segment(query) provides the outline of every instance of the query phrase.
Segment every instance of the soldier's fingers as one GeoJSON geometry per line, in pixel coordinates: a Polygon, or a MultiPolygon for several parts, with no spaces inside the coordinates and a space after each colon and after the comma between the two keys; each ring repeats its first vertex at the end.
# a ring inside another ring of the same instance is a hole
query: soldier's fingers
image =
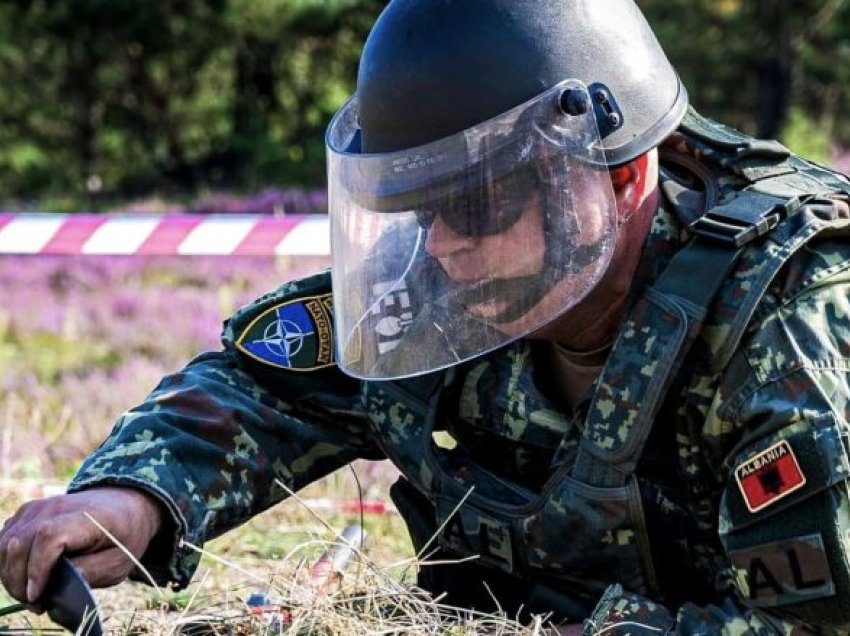
{"type": "Polygon", "coordinates": [[[5,554],[5,546],[15,531],[22,523],[21,517],[22,513],[22,509],[19,509],[15,514],[4,521],[2,528],[0,528],[0,568],[2,568],[3,561],[5,554]]]}
{"type": "Polygon", "coordinates": [[[4,526],[3,531],[0,531],[0,576],[2,576],[3,569],[6,558],[6,545],[10,536],[6,531],[6,526],[4,526]]]}
{"type": "Polygon", "coordinates": [[[93,554],[112,549],[112,542],[83,512],[75,511],[41,520],[34,534],[28,571],[29,599],[32,603],[39,598],[60,555],[64,553],[75,554],[93,554]]]}
{"type": "Polygon", "coordinates": [[[18,524],[23,524],[28,522],[40,513],[42,509],[49,500],[38,500],[24,503],[17,509],[13,515],[6,520],[0,533],[0,537],[10,528],[18,524]]]}
{"type": "Polygon", "coordinates": [[[26,570],[27,586],[27,599],[31,604],[40,598],[49,579],[51,571],[59,557],[69,546],[69,532],[73,534],[73,525],[68,523],[67,515],[62,515],[54,519],[43,520],[34,530],[29,562],[26,570]]]}
{"type": "Polygon", "coordinates": [[[37,518],[44,502],[31,502],[21,506],[12,517],[6,519],[0,533],[0,580],[11,579],[16,569],[21,554],[22,546],[29,546],[33,538],[28,534],[32,528],[31,521],[37,518]],[[10,551],[8,546],[14,537],[15,538],[10,551]],[[16,564],[11,563],[14,559],[16,564]]]}
{"type": "Polygon", "coordinates": [[[28,562],[30,557],[31,543],[25,534],[16,533],[4,538],[4,543],[2,547],[3,557],[3,564],[0,570],[0,579],[6,589],[12,597],[22,602],[27,602],[26,587],[28,562]]]}

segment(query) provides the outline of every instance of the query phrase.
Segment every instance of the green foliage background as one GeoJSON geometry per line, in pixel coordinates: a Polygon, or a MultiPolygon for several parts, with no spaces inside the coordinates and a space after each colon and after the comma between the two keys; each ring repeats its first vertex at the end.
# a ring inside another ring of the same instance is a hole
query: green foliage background
{"type": "MultiPolygon", "coordinates": [[[[71,208],[145,195],[184,196],[209,188],[253,189],[272,184],[322,185],[324,177],[323,131],[332,113],[353,89],[361,43],[386,0],[48,0],[10,1],[0,2],[0,199],[6,206],[44,204],[71,208]]],[[[831,143],[850,145],[850,10],[848,0],[638,0],[688,87],[694,104],[707,114],[754,133],[776,135],[800,151],[827,161],[831,143]]]]}

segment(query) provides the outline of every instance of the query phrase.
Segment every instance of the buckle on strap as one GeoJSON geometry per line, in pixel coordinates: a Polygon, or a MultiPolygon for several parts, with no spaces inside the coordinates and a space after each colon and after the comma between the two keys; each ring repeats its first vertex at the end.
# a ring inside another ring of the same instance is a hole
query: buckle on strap
{"type": "Polygon", "coordinates": [[[697,235],[735,248],[739,248],[772,230],[785,218],[802,206],[799,197],[783,200],[771,195],[750,191],[742,196],[740,195],[728,203],[711,209],[689,225],[690,231],[697,235]]]}

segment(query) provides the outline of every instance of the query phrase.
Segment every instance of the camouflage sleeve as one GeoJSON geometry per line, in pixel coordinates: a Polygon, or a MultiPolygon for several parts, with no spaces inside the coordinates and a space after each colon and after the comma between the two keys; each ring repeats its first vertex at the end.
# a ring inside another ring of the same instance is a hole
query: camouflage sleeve
{"type": "MultiPolygon", "coordinates": [[[[850,627],[850,463],[848,456],[850,433],[850,248],[843,247],[831,253],[843,257],[832,262],[796,264],[757,318],[757,326],[732,360],[707,415],[703,431],[706,452],[721,477],[718,508],[718,533],[726,558],[717,575],[719,601],[709,605],[686,604],[670,609],[611,585],[585,626],[585,634],[779,634],[846,633],[850,627]]],[[[800,256],[802,261],[823,259],[828,250],[823,249],[800,256]]]]}
{"type": "Polygon", "coordinates": [[[224,351],[202,354],[177,373],[165,377],[142,404],[122,414],[106,441],[85,461],[69,487],[71,491],[107,484],[141,488],[155,496],[172,515],[174,537],[160,537],[142,561],[160,583],[187,584],[197,564],[197,553],[182,542],[198,546],[285,498],[287,489],[296,490],[355,459],[382,457],[369,439],[360,406],[359,383],[341,374],[327,355],[330,334],[318,327],[329,327],[329,282],[325,276],[286,285],[236,313],[225,325],[224,351]],[[281,340],[280,328],[286,322],[293,339],[281,340]],[[305,304],[318,299],[312,315],[305,304]]]}
{"type": "Polygon", "coordinates": [[[617,584],[609,587],[598,604],[592,616],[584,622],[583,636],[605,635],[640,636],[674,635],[761,636],[783,635],[788,636],[800,636],[823,633],[798,623],[790,623],[747,607],[736,596],[730,595],[720,603],[702,607],[687,603],[674,612],[646,598],[625,591],[617,584]]]}

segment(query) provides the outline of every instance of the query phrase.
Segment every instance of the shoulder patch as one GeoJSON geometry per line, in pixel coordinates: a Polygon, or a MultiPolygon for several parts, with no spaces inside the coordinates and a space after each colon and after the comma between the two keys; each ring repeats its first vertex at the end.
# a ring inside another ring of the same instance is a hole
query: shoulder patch
{"type": "Polygon", "coordinates": [[[745,503],[752,514],[772,504],[805,485],[806,479],[791,446],[787,440],[783,440],[739,464],[735,470],[735,477],[745,503]]]}
{"type": "Polygon", "coordinates": [[[275,305],[267,309],[248,324],[236,339],[235,346],[239,351],[253,359],[273,367],[296,371],[311,371],[331,366],[335,363],[332,320],[332,297],[330,293],[318,296],[305,297],[275,305]]]}

